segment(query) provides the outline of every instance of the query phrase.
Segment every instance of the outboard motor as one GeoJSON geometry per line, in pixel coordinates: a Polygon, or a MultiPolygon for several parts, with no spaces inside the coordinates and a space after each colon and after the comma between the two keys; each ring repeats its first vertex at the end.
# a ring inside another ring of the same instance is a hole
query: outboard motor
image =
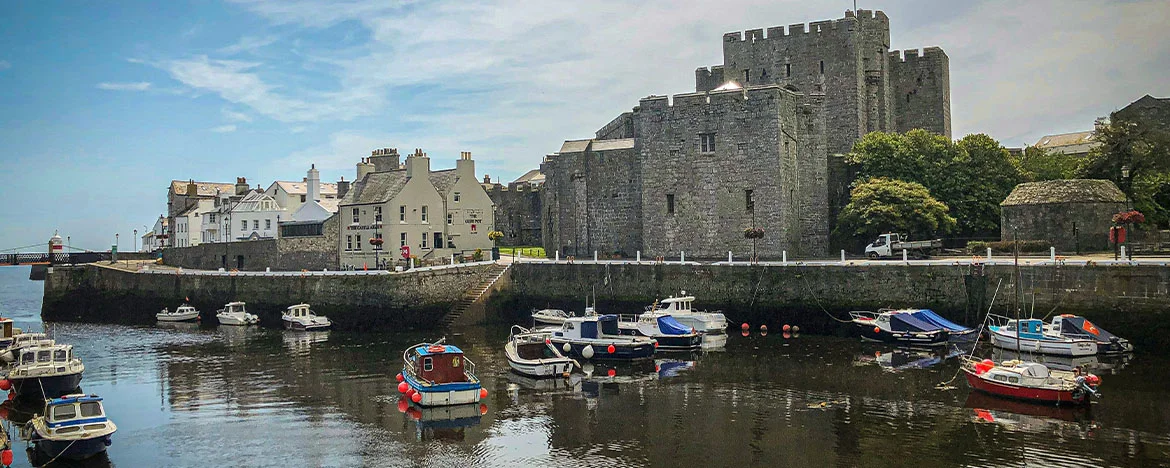
{"type": "Polygon", "coordinates": [[[1081,376],[1077,376],[1076,381],[1079,390],[1086,392],[1093,397],[1100,398],[1097,388],[1099,385],[1101,380],[1097,375],[1092,374],[1081,376]]]}

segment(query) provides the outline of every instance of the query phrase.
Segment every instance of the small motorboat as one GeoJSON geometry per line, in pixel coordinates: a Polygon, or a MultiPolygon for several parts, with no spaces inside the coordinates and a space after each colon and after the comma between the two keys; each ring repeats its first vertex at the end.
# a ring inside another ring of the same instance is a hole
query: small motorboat
{"type": "Polygon", "coordinates": [[[706,333],[725,333],[728,325],[727,319],[723,313],[717,311],[715,312],[697,311],[693,309],[694,296],[687,296],[685,289],[680,297],[669,297],[658,302],[658,307],[654,305],[647,307],[647,312],[668,314],[682,324],[699,332],[706,333]]]}
{"type": "Polygon", "coordinates": [[[563,324],[565,319],[572,315],[560,309],[542,309],[540,310],[534,310],[531,315],[532,318],[536,324],[559,325],[563,324]]]}
{"type": "Polygon", "coordinates": [[[86,459],[105,451],[112,442],[111,438],[117,427],[105,414],[101,397],[94,395],[71,394],[66,396],[46,400],[43,413],[28,421],[23,430],[24,438],[35,446],[36,450],[50,457],[57,457],[76,460],[86,459]]]}
{"type": "Polygon", "coordinates": [[[1089,396],[1098,396],[1097,389],[1101,381],[1096,375],[1090,374],[1083,375],[1076,371],[1066,371],[1052,370],[1040,363],[1014,360],[997,364],[989,358],[981,361],[966,357],[961,366],[969,385],[975,390],[1001,397],[1056,404],[1086,404],[1089,400],[1089,396]]]}
{"type": "Polygon", "coordinates": [[[561,330],[552,332],[549,340],[554,345],[560,347],[561,351],[571,356],[587,359],[640,359],[652,357],[659,343],[653,338],[641,336],[629,336],[620,334],[617,315],[591,315],[580,317],[571,317],[565,320],[561,330]]]}
{"type": "Polygon", "coordinates": [[[282,321],[285,329],[296,330],[310,331],[317,330],[326,330],[331,327],[331,322],[327,317],[316,315],[310,308],[309,304],[299,304],[288,307],[282,317],[282,321]]]}
{"type": "Polygon", "coordinates": [[[173,311],[169,311],[166,307],[156,315],[156,320],[164,322],[180,322],[197,320],[199,318],[200,312],[188,304],[184,303],[173,311]]]}
{"type": "Polygon", "coordinates": [[[441,341],[433,343],[422,343],[409,347],[403,354],[404,363],[403,370],[397,377],[400,382],[399,391],[407,396],[412,401],[424,407],[468,404],[478,402],[487,396],[487,390],[482,388],[481,383],[474,373],[475,366],[457,346],[445,344],[441,341]]]}
{"type": "Polygon", "coordinates": [[[225,325],[250,325],[258,323],[260,319],[256,315],[246,312],[246,304],[243,302],[232,302],[227,304],[224,308],[218,310],[216,316],[220,324],[225,325]]]}
{"type": "Polygon", "coordinates": [[[877,313],[866,311],[851,311],[852,322],[860,328],[861,335],[864,340],[906,345],[927,346],[941,346],[946,344],[949,338],[948,332],[942,327],[922,321],[907,312],[886,310],[877,313]]]}
{"type": "Polygon", "coordinates": [[[1134,348],[1130,342],[1096,326],[1083,317],[1070,314],[1062,314],[1053,318],[1050,324],[1044,326],[1045,333],[1066,338],[1094,340],[1097,344],[1099,354],[1115,354],[1132,352],[1134,348]]]}
{"type": "Polygon", "coordinates": [[[1036,319],[1029,319],[1017,320],[989,314],[989,320],[996,321],[1002,325],[991,325],[987,326],[993,345],[1000,348],[1017,351],[1064,356],[1085,356],[1097,354],[1098,350],[1097,342],[1091,339],[1071,338],[1045,333],[1042,320],[1036,319]]]}
{"type": "Polygon", "coordinates": [[[908,309],[903,311],[924,322],[946,330],[948,334],[948,339],[953,341],[972,340],[978,336],[975,329],[961,326],[945,318],[929,309],[908,309]]]}
{"type": "Polygon", "coordinates": [[[552,331],[531,331],[519,326],[513,326],[508,342],[504,346],[505,354],[512,369],[517,373],[537,377],[544,377],[562,375],[567,377],[575,366],[579,368],[580,364],[574,359],[565,356],[549,341],[552,331]]]}
{"type": "Polygon", "coordinates": [[[698,332],[694,328],[686,326],[674,319],[671,315],[659,312],[646,312],[635,317],[629,316],[619,316],[619,331],[624,335],[649,337],[656,339],[659,350],[689,350],[701,348],[703,342],[703,334],[698,332]]]}
{"type": "Polygon", "coordinates": [[[80,385],[84,369],[82,361],[73,355],[73,345],[58,344],[51,340],[41,340],[20,350],[17,359],[9,370],[5,381],[0,381],[0,390],[6,390],[9,385],[18,398],[41,400],[48,398],[54,398],[73,393],[80,385]]]}
{"type": "Polygon", "coordinates": [[[7,363],[13,362],[19,354],[19,350],[44,340],[48,340],[47,334],[38,332],[31,332],[27,333],[22,333],[14,335],[8,345],[0,351],[0,361],[7,363]]]}

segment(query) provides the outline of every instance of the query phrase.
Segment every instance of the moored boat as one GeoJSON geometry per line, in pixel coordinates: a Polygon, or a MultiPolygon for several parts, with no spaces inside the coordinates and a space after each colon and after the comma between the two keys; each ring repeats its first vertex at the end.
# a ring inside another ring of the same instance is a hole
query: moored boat
{"type": "Polygon", "coordinates": [[[175,311],[171,311],[165,308],[160,312],[156,314],[156,320],[164,322],[180,322],[197,320],[199,318],[200,312],[186,302],[178,307],[175,311]]]}
{"type": "Polygon", "coordinates": [[[407,395],[413,402],[425,407],[434,406],[456,405],[479,402],[481,398],[486,398],[487,393],[474,373],[475,364],[465,357],[463,351],[456,346],[444,344],[441,340],[435,343],[422,343],[409,347],[403,354],[404,366],[399,376],[399,391],[407,395]]]}
{"type": "Polygon", "coordinates": [[[35,417],[26,423],[24,430],[25,438],[39,451],[48,456],[79,460],[88,458],[105,451],[112,441],[111,437],[117,429],[116,425],[106,417],[101,398],[95,395],[74,394],[46,400],[43,414],[35,417]]]}
{"type": "Polygon", "coordinates": [[[316,315],[310,308],[309,304],[299,304],[288,307],[282,317],[282,321],[285,329],[310,331],[317,330],[326,330],[331,327],[331,321],[325,316],[316,315]]]}
{"type": "Polygon", "coordinates": [[[12,319],[0,317],[0,349],[2,349],[10,347],[16,337],[22,334],[22,330],[14,326],[14,322],[12,319]]]}
{"type": "Polygon", "coordinates": [[[1023,400],[1059,404],[1086,404],[1090,395],[1097,396],[1097,388],[1100,383],[1100,378],[1093,374],[1081,375],[1077,372],[1053,370],[1040,363],[1020,361],[1007,361],[997,364],[989,359],[980,361],[968,358],[964,360],[961,366],[969,385],[975,390],[1002,397],[1023,400]]]}
{"type": "Polygon", "coordinates": [[[684,289],[679,297],[669,297],[658,302],[657,306],[649,306],[647,312],[669,314],[680,323],[703,333],[725,333],[728,325],[725,315],[720,312],[697,311],[693,309],[694,296],[688,296],[684,289]]]}
{"type": "Polygon", "coordinates": [[[567,376],[576,367],[580,367],[576,360],[565,356],[549,341],[552,331],[533,331],[513,325],[509,339],[504,348],[510,366],[516,373],[537,377],[544,377],[562,375],[567,376]]]}
{"type": "Polygon", "coordinates": [[[565,319],[572,315],[560,309],[542,309],[540,310],[534,310],[531,315],[531,316],[536,324],[559,325],[563,324],[565,319]]]}
{"type": "Polygon", "coordinates": [[[909,313],[900,311],[884,311],[876,313],[865,311],[850,311],[853,323],[859,327],[863,339],[873,341],[905,345],[930,346],[941,346],[946,344],[949,338],[948,332],[941,327],[920,320],[909,313]]]}
{"type": "Polygon", "coordinates": [[[48,340],[47,334],[39,332],[30,332],[26,333],[21,333],[13,336],[7,347],[0,351],[0,361],[7,363],[13,362],[19,354],[19,351],[24,348],[38,343],[43,340],[48,340]]]}
{"type": "Polygon", "coordinates": [[[5,382],[0,382],[0,389],[11,388],[18,398],[30,398],[38,400],[53,398],[72,393],[79,387],[84,369],[82,361],[74,356],[72,345],[56,343],[52,340],[43,340],[20,350],[16,360],[8,371],[5,382]]]}
{"type": "Polygon", "coordinates": [[[959,325],[945,318],[929,309],[907,309],[903,311],[924,322],[938,327],[947,331],[949,341],[975,339],[978,335],[975,329],[959,325]]]}
{"type": "Polygon", "coordinates": [[[686,326],[674,319],[671,315],[658,312],[648,312],[635,316],[619,316],[619,330],[621,334],[632,336],[643,336],[655,339],[660,350],[687,350],[700,348],[703,342],[703,334],[698,332],[694,328],[686,326]]]}
{"type": "Polygon", "coordinates": [[[1064,356],[1084,356],[1097,354],[1098,350],[1096,341],[1089,339],[1071,338],[1045,333],[1042,320],[1036,319],[1029,319],[1017,320],[999,316],[989,315],[989,320],[998,320],[999,325],[991,325],[987,326],[993,345],[1000,348],[1017,351],[1064,356]]]}
{"type": "Polygon", "coordinates": [[[1053,318],[1051,323],[1044,325],[1044,331],[1049,334],[1067,338],[1092,340],[1096,342],[1098,354],[1117,354],[1131,352],[1135,349],[1128,340],[1119,337],[1095,325],[1083,317],[1070,314],[1062,314],[1053,318]]]}
{"type": "Polygon", "coordinates": [[[217,311],[216,317],[221,325],[235,325],[239,326],[255,324],[259,322],[258,316],[247,312],[245,302],[232,302],[227,304],[224,308],[217,311]]]}
{"type": "Polygon", "coordinates": [[[569,317],[564,323],[561,330],[553,332],[549,339],[552,344],[559,347],[561,351],[570,356],[588,359],[637,359],[650,358],[654,353],[658,343],[655,339],[646,337],[621,335],[618,325],[618,317],[614,315],[592,315],[581,317],[569,317]]]}

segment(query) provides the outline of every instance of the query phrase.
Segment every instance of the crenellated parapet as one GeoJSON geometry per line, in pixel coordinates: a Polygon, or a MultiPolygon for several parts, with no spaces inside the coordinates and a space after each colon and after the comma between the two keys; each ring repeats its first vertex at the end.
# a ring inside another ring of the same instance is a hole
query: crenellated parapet
{"type": "Polygon", "coordinates": [[[891,103],[894,108],[894,124],[896,132],[904,132],[913,129],[924,129],[947,137],[951,137],[950,116],[950,99],[949,58],[940,47],[927,47],[921,50],[915,49],[889,52],[891,103]]]}

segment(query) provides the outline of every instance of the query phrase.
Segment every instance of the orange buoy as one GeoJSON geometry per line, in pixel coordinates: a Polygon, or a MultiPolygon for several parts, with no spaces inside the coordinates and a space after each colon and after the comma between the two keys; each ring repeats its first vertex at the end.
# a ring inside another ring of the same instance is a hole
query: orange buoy
{"type": "Polygon", "coordinates": [[[741,330],[750,330],[750,325],[746,322],[741,325],[741,330]]]}
{"type": "Polygon", "coordinates": [[[607,347],[607,352],[610,354],[614,354],[616,351],[616,347],[612,344],[607,347]]]}
{"type": "Polygon", "coordinates": [[[787,324],[784,324],[782,328],[783,331],[787,332],[791,331],[791,326],[787,324]]]}
{"type": "Polygon", "coordinates": [[[418,403],[421,401],[422,397],[421,398],[421,393],[416,392],[412,394],[411,399],[413,402],[418,403]]]}
{"type": "Polygon", "coordinates": [[[482,399],[487,398],[488,394],[488,393],[487,389],[483,388],[481,388],[480,391],[480,398],[482,399]]]}
{"type": "Polygon", "coordinates": [[[875,334],[877,334],[881,332],[881,331],[880,327],[876,327],[875,325],[874,330],[873,328],[875,334]]]}

